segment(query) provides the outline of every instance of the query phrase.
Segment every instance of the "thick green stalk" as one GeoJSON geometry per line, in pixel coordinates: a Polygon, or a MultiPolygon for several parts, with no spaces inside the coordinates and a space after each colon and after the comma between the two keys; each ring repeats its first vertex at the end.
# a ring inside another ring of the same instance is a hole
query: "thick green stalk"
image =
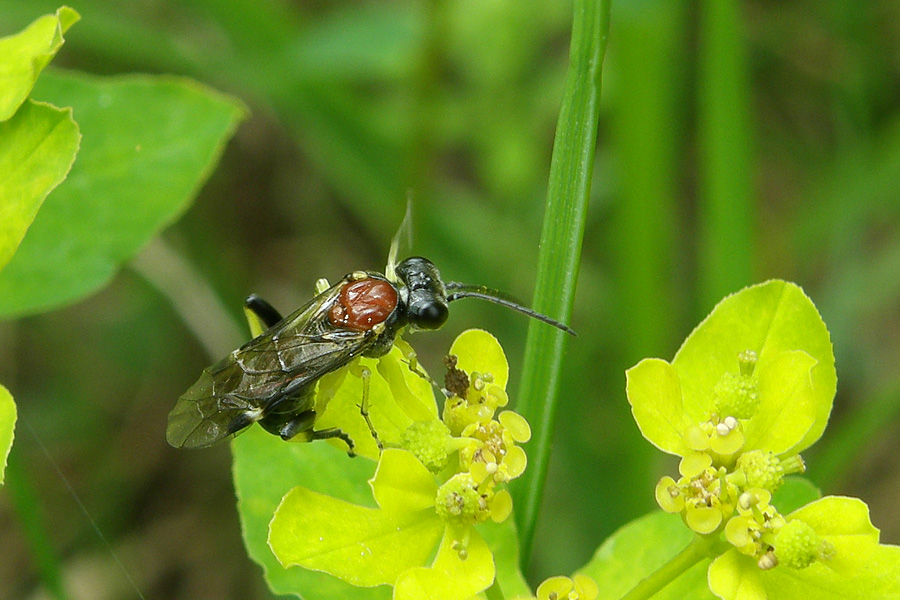
{"type": "Polygon", "coordinates": [[[699,197],[700,245],[699,250],[700,314],[705,314],[720,298],[751,283],[752,228],[752,162],[750,120],[750,95],[739,3],[733,0],[704,0],[701,4],[699,74],[699,166],[700,176],[699,197]]]}
{"type": "MultiPolygon", "coordinates": [[[[537,310],[568,323],[571,316],[591,181],[598,124],[601,74],[609,21],[609,0],[575,0],[573,30],[566,87],[558,121],[550,169],[547,203],[541,237],[536,288],[533,305],[537,310]]],[[[556,410],[560,371],[566,344],[566,334],[541,323],[532,323],[529,329],[517,409],[532,425],[534,437],[528,448],[529,469],[514,489],[523,565],[528,560],[548,465],[550,445],[556,410]]]]}
{"type": "Polygon", "coordinates": [[[646,600],[652,597],[662,589],[700,561],[717,554],[711,550],[716,544],[717,540],[716,536],[697,536],[688,546],[659,569],[642,580],[619,600],[646,600]]]}

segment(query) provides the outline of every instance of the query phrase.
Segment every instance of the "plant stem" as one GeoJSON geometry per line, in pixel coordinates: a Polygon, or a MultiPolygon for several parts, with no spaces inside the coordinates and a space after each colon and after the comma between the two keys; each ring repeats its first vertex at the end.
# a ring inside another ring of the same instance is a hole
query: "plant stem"
{"type": "Polygon", "coordinates": [[[734,0],[703,0],[700,4],[698,90],[698,147],[700,183],[698,191],[700,314],[705,314],[720,298],[750,283],[752,279],[753,198],[752,185],[753,166],[750,115],[750,91],[741,5],[734,0]]]}
{"type": "MultiPolygon", "coordinates": [[[[559,116],[550,169],[546,211],[543,222],[536,287],[533,305],[535,309],[565,322],[570,321],[591,182],[599,114],[600,83],[607,38],[610,0],[575,0],[573,29],[566,86],[559,116]]],[[[550,444],[557,405],[557,392],[566,339],[564,332],[533,322],[529,328],[517,409],[532,425],[534,438],[529,447],[529,470],[513,490],[520,537],[522,565],[528,562],[549,459],[550,444]]]]}
{"type": "Polygon", "coordinates": [[[238,326],[218,297],[215,291],[187,260],[157,236],[130,263],[131,268],[171,303],[176,312],[203,347],[210,360],[216,360],[248,339],[242,328],[238,326]]]}
{"type": "Polygon", "coordinates": [[[483,592],[487,600],[504,600],[504,596],[497,580],[495,579],[493,584],[483,592]]]}
{"type": "Polygon", "coordinates": [[[690,568],[704,559],[710,557],[712,548],[718,541],[717,536],[696,536],[693,541],[667,563],[641,581],[619,600],[642,600],[650,598],[690,568]]]}

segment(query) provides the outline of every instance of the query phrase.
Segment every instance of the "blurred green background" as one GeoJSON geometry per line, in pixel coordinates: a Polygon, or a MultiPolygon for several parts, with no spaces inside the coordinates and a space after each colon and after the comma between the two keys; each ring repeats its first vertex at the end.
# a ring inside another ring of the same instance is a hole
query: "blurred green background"
{"type": "MultiPolygon", "coordinates": [[[[244,554],[235,510],[227,446],[196,452],[176,451],[165,443],[166,413],[204,367],[242,341],[240,306],[244,295],[256,291],[287,312],[307,300],[318,277],[334,279],[355,268],[381,269],[409,193],[414,200],[414,252],[432,258],[447,279],[489,285],[530,300],[554,129],[563,86],[572,13],[570,3],[523,0],[370,1],[206,0],[83,0],[72,4],[82,15],[53,64],[99,74],[141,72],[186,74],[245,100],[252,111],[192,209],[99,294],[67,309],[0,325],[0,379],[15,396],[21,413],[8,486],[0,491],[0,599],[50,598],[40,566],[55,555],[70,598],[135,598],[110,547],[149,599],[270,598],[258,568],[244,554]],[[100,540],[57,470],[63,474],[108,541],[100,540]],[[43,538],[27,534],[35,521],[46,531],[43,538]]],[[[853,494],[867,501],[885,542],[900,543],[900,464],[896,460],[900,405],[900,4],[891,1],[693,2],[618,0],[613,7],[594,185],[572,326],[580,333],[569,345],[554,453],[529,575],[534,580],[577,569],[612,530],[653,508],[652,485],[675,466],[642,440],[630,416],[624,392],[624,370],[645,356],[672,357],[680,342],[722,296],[752,282],[779,276],[799,283],[818,306],[833,336],[840,385],[831,424],[820,442],[806,453],[811,478],[829,493],[853,494]]],[[[521,359],[527,323],[513,312],[472,301],[456,303],[442,332],[410,336],[426,368],[439,373],[441,356],[459,330],[478,325],[500,337],[514,370],[521,359]]],[[[8,35],[58,6],[44,0],[0,0],[0,35],[8,35]]]]}

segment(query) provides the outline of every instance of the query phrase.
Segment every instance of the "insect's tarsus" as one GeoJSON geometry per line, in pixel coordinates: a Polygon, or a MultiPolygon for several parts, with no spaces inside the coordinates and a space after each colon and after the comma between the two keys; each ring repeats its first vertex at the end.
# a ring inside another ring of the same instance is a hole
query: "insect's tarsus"
{"type": "Polygon", "coordinates": [[[369,394],[371,375],[371,371],[366,367],[360,367],[356,375],[362,379],[362,397],[361,402],[358,406],[360,410],[360,413],[369,429],[372,436],[380,452],[384,452],[384,447],[370,418],[369,411],[369,394]]]}
{"type": "Polygon", "coordinates": [[[348,446],[347,454],[351,457],[356,457],[355,445],[352,439],[349,435],[337,427],[336,427],[319,430],[314,430],[309,432],[308,437],[309,441],[338,438],[345,442],[348,446]]]}

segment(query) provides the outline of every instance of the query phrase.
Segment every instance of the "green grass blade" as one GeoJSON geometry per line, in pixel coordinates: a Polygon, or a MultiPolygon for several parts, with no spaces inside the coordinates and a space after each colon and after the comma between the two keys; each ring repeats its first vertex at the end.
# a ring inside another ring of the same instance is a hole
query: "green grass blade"
{"type": "MultiPolygon", "coordinates": [[[[537,310],[566,322],[570,321],[592,175],[599,111],[600,83],[607,38],[610,5],[608,0],[577,0],[575,4],[570,59],[565,92],[560,111],[550,170],[547,206],[542,229],[536,288],[533,306],[537,310]]],[[[529,329],[517,409],[532,425],[534,437],[528,448],[530,468],[514,490],[521,543],[523,565],[528,559],[548,463],[551,437],[557,405],[556,395],[567,334],[540,323],[532,323],[529,329]]]]}
{"type": "Polygon", "coordinates": [[[751,283],[752,191],[752,165],[750,121],[750,95],[740,8],[736,1],[707,0],[701,4],[699,71],[699,160],[700,179],[699,198],[700,250],[699,254],[700,312],[704,313],[722,297],[751,283]]]}
{"type": "Polygon", "coordinates": [[[20,463],[17,453],[13,452],[10,456],[6,473],[7,479],[6,489],[28,545],[41,581],[50,595],[57,600],[67,600],[68,596],[64,586],[60,562],[52,540],[48,533],[47,525],[42,517],[43,510],[24,464],[20,463]]]}

